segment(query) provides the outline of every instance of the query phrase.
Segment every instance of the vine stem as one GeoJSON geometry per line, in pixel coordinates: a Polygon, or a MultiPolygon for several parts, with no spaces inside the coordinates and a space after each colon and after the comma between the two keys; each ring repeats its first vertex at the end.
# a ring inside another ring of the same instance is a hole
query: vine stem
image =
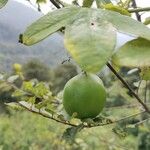
{"type": "Polygon", "coordinates": [[[114,73],[114,74],[123,84],[130,92],[138,101],[143,107],[144,108],[146,112],[150,113],[150,111],[147,106],[140,98],[132,89],[128,84],[117,72],[110,63],[107,63],[108,68],[114,73]]]}

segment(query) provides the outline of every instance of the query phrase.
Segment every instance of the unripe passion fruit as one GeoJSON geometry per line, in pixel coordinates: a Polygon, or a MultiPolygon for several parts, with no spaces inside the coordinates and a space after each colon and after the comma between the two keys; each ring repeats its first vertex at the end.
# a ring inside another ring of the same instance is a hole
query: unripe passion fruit
{"type": "Polygon", "coordinates": [[[76,117],[82,119],[89,118],[93,118],[97,116],[102,110],[104,106],[106,99],[106,92],[102,84],[102,83],[101,79],[97,76],[93,74],[86,74],[82,73],[74,77],[67,82],[64,88],[63,99],[63,105],[67,113],[71,116],[76,113],[76,117]]]}

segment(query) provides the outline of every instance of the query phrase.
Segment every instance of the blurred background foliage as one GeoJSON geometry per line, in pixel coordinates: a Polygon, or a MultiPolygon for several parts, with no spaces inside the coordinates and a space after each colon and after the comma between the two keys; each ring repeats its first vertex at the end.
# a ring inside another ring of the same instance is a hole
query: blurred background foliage
{"type": "MultiPolygon", "coordinates": [[[[65,130],[68,126],[63,125],[23,110],[16,111],[9,108],[4,105],[4,102],[11,102],[17,100],[11,96],[13,89],[6,84],[0,84],[0,98],[1,102],[0,107],[0,149],[5,150],[51,150],[49,149],[58,150],[71,150],[69,149],[78,150],[90,150],[88,149],[97,150],[150,150],[150,120],[148,120],[148,116],[144,113],[128,119],[126,119],[115,124],[87,129],[84,129],[79,132],[73,143],[69,143],[65,141],[62,137],[65,130]]],[[[49,86],[54,95],[61,93],[66,82],[78,73],[76,66],[68,62],[60,65],[53,69],[50,68],[38,60],[32,60],[17,68],[20,65],[13,65],[10,75],[19,74],[20,76],[15,82],[16,87],[20,87],[22,84],[22,80],[27,81],[33,79],[46,82],[49,86]]],[[[120,83],[116,77],[107,70],[106,76],[100,75],[107,89],[108,96],[107,100],[106,105],[102,113],[103,116],[111,118],[113,120],[122,118],[142,111],[142,109],[140,105],[120,83]]],[[[129,68],[122,68],[119,73],[125,78],[135,91],[135,92],[139,91],[141,97],[144,97],[145,91],[145,82],[143,80],[139,90],[137,84],[140,80],[138,72],[132,74],[128,74],[129,68]]],[[[147,99],[146,103],[149,105],[150,92],[147,92],[147,99]]],[[[148,83],[147,90],[149,91],[150,86],[148,83]]]]}

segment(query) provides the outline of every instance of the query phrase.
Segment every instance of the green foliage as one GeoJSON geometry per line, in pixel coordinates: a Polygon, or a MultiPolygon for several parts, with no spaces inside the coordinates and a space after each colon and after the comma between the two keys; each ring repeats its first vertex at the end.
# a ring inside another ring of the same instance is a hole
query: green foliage
{"type": "Polygon", "coordinates": [[[16,113],[15,111],[11,111],[11,116],[3,115],[0,116],[1,120],[0,125],[0,147],[4,150],[30,150],[28,149],[38,150],[61,149],[63,146],[63,149],[68,149],[71,147],[63,141],[61,141],[61,136],[59,135],[63,132],[64,128],[65,127],[56,124],[52,122],[51,124],[47,119],[46,119],[20,111],[16,113]],[[53,131],[57,131],[57,133],[55,132],[53,131]]]}
{"type": "Polygon", "coordinates": [[[11,95],[14,90],[13,88],[9,86],[9,84],[3,82],[1,83],[0,84],[0,101],[3,102],[9,102],[17,100],[16,99],[11,97],[11,95]]]}
{"type": "Polygon", "coordinates": [[[9,0],[0,0],[0,9],[5,6],[8,1],[9,0]]]}
{"type": "Polygon", "coordinates": [[[148,67],[150,66],[150,61],[149,57],[150,53],[149,54],[150,50],[149,52],[150,45],[150,41],[140,38],[133,40],[129,42],[122,46],[119,50],[113,57],[113,63],[115,63],[117,65],[129,67],[137,67],[141,68],[148,67]]]}
{"type": "Polygon", "coordinates": [[[81,131],[83,128],[83,124],[78,125],[80,126],[67,128],[63,134],[62,138],[68,142],[68,143],[73,144],[71,143],[75,142],[75,138],[77,133],[81,131]]]}
{"type": "Polygon", "coordinates": [[[48,81],[52,80],[53,76],[53,74],[51,70],[43,63],[37,60],[32,60],[23,65],[22,71],[24,76],[26,80],[36,79],[40,81],[48,81]]]}
{"type": "Polygon", "coordinates": [[[23,109],[18,103],[14,102],[9,102],[11,103],[5,103],[6,105],[14,110],[22,110],[23,109]]]}
{"type": "Polygon", "coordinates": [[[82,10],[76,17],[76,21],[73,22],[73,23],[66,27],[65,34],[65,45],[67,49],[70,53],[73,58],[79,65],[84,71],[93,72],[97,72],[102,69],[102,68],[111,56],[112,56],[116,41],[116,32],[114,27],[109,22],[100,20],[99,18],[99,14],[100,15],[97,10],[86,9],[82,9],[82,10]],[[107,37],[111,35],[109,38],[107,37]]]}
{"type": "Polygon", "coordinates": [[[149,143],[150,139],[150,132],[144,132],[140,134],[139,139],[138,149],[141,150],[149,150],[150,148],[150,141],[149,143]]]}
{"type": "Polygon", "coordinates": [[[43,101],[44,105],[45,104],[44,102],[50,103],[51,99],[53,99],[51,91],[49,89],[48,85],[44,84],[46,83],[40,82],[39,83],[36,81],[24,81],[21,88],[20,89],[16,89],[13,93],[12,96],[17,98],[19,102],[20,101],[26,101],[32,104],[37,103],[39,103],[43,101]]]}
{"type": "Polygon", "coordinates": [[[52,12],[46,15],[28,27],[24,34],[21,37],[21,42],[27,45],[31,45],[36,43],[40,41],[61,28],[66,26],[65,37],[65,43],[66,47],[71,54],[73,58],[79,65],[83,70],[93,72],[98,72],[112,56],[115,47],[116,41],[116,33],[117,31],[125,33],[144,38],[145,39],[150,40],[150,30],[146,26],[139,22],[129,17],[122,15],[118,13],[106,10],[98,9],[83,8],[75,7],[67,7],[52,12]],[[90,60],[86,59],[90,57],[90,60]]]}
{"type": "Polygon", "coordinates": [[[26,45],[32,45],[42,40],[47,37],[51,34],[55,32],[61,28],[65,26],[72,21],[73,16],[77,13],[78,13],[79,9],[76,7],[66,7],[68,8],[63,8],[59,10],[54,10],[56,11],[51,12],[44,16],[27,28],[24,34],[20,36],[20,42],[26,45]]]}
{"type": "MultiPolygon", "coordinates": [[[[103,150],[110,149],[110,147],[113,149],[122,150],[126,148],[126,149],[135,150],[136,146],[138,142],[136,137],[128,136],[123,139],[118,138],[111,130],[112,126],[106,127],[86,129],[81,130],[75,137],[73,144],[72,142],[67,143],[65,138],[64,140],[62,137],[63,133],[66,131],[66,127],[63,125],[54,122],[44,118],[27,112],[19,111],[11,111],[11,115],[0,115],[0,147],[4,150],[10,150],[14,149],[19,150],[30,150],[28,149],[37,150],[48,150],[52,149],[56,150],[60,149],[65,150],[69,150],[76,149],[80,150],[99,149],[103,150]]],[[[72,129],[67,129],[70,130],[72,129]]],[[[70,136],[65,136],[68,137],[70,136]]]]}
{"type": "MultiPolygon", "coordinates": [[[[74,114],[70,119],[65,113],[62,107],[62,98],[58,99],[58,96],[54,96],[49,88],[49,84],[40,81],[49,81],[49,70],[47,73],[48,68],[38,64],[34,65],[29,65],[26,69],[24,66],[25,79],[30,81],[22,81],[19,89],[15,84],[16,80],[23,74],[12,75],[11,77],[7,77],[0,85],[0,89],[2,94],[6,92],[12,102],[11,94],[15,99],[16,103],[8,103],[9,106],[14,109],[20,109],[20,106],[27,110],[66,125],[71,125],[74,127],[67,128],[64,133],[62,139],[62,128],[64,132],[64,127],[58,127],[58,133],[53,133],[57,130],[57,125],[49,124],[45,123],[43,118],[39,121],[36,119],[19,115],[19,119],[17,120],[18,115],[12,119],[12,116],[1,116],[2,118],[0,124],[0,149],[8,150],[15,149],[31,149],[35,150],[42,149],[80,149],[112,149],[116,150],[129,149],[136,149],[137,141],[137,135],[141,135],[138,148],[147,150],[150,148],[149,139],[149,124],[145,128],[146,132],[141,133],[141,132],[137,126],[141,126],[144,121],[150,119],[146,116],[140,118],[141,110],[135,101],[135,106],[132,105],[131,98],[134,100],[127,91],[122,91],[125,89],[119,84],[113,82],[112,87],[108,86],[108,90],[113,92],[109,94],[109,101],[108,105],[99,116],[93,119],[79,120],[75,120],[76,115],[74,114]],[[89,129],[84,132],[84,130],[77,134],[83,127],[86,128],[105,125],[115,123],[115,126],[111,125],[99,128],[99,130],[95,129],[89,129]],[[19,123],[24,119],[28,121],[22,127],[19,123]],[[136,117],[135,116],[139,115],[136,120],[132,121],[128,118],[136,117]],[[125,141],[120,141],[120,137],[123,137],[125,141]],[[53,132],[47,132],[48,128],[53,132]],[[31,72],[27,68],[30,66],[31,72]],[[111,88],[115,86],[115,91],[111,88]],[[39,80],[30,80],[36,78],[39,80]],[[25,71],[29,71],[26,75],[25,71]],[[119,107],[116,109],[112,108],[114,107],[119,107]],[[125,111],[121,111],[123,107],[125,111]],[[114,132],[110,132],[112,128],[114,132]],[[38,126],[34,128],[33,125],[38,126]],[[68,138],[70,142],[67,143],[68,138]],[[33,74],[33,68],[35,69],[33,74]],[[92,133],[95,136],[91,136],[92,133]]],[[[65,27],[65,43],[66,47],[74,59],[83,70],[91,72],[98,72],[111,58],[114,52],[116,41],[116,35],[117,31],[139,37],[141,37],[128,43],[122,48],[125,48],[123,56],[122,55],[123,50],[118,51],[115,56],[121,56],[120,59],[126,67],[149,67],[148,51],[150,36],[150,30],[143,24],[129,17],[120,14],[129,14],[120,8],[109,5],[106,9],[117,11],[116,12],[100,9],[95,9],[76,7],[69,7],[60,9],[49,13],[27,28],[24,34],[20,36],[20,42],[26,45],[32,45],[42,40],[63,27],[65,27]],[[127,62],[124,56],[128,57],[127,62]],[[132,51],[136,48],[136,53],[132,51]],[[143,46],[145,50],[143,53],[143,46]]],[[[86,0],[84,6],[89,7],[91,6],[93,1],[86,0]]],[[[53,83],[57,86],[61,83],[62,85],[67,81],[61,81],[53,83]]],[[[5,5],[6,1],[0,0],[0,8],[5,5]]],[[[57,81],[59,78],[59,72],[55,73],[57,81]]],[[[108,3],[110,0],[102,0],[102,3],[108,3]]],[[[1,99],[7,100],[7,97],[2,96],[1,99]]],[[[145,102],[147,102],[146,96],[149,94],[145,93],[145,102]]],[[[44,1],[46,0],[37,0],[38,3],[44,1]]],[[[71,76],[64,78],[67,80],[71,76]]]]}

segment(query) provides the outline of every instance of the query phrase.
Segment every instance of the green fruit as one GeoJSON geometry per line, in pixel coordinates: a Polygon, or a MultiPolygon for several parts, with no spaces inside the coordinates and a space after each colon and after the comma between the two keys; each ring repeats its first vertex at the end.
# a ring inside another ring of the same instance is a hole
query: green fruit
{"type": "Polygon", "coordinates": [[[106,99],[106,92],[103,86],[101,79],[97,76],[93,74],[86,74],[82,73],[74,77],[67,82],[64,88],[63,99],[63,105],[67,113],[71,116],[75,114],[76,114],[76,117],[82,119],[89,118],[93,118],[97,116],[102,110],[104,106],[106,99]]]}

